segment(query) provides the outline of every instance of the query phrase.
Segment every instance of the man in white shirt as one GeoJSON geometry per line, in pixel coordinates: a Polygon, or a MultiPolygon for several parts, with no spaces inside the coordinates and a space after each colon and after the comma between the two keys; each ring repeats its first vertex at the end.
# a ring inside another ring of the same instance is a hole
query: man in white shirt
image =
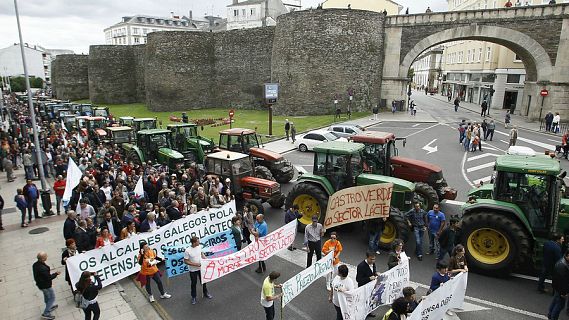
{"type": "MultiPolygon", "coordinates": [[[[201,260],[205,259],[205,255],[201,252],[201,246],[199,242],[199,237],[193,236],[190,241],[192,245],[186,249],[184,253],[184,263],[189,266],[189,270],[191,282],[191,287],[192,305],[196,305],[197,301],[196,295],[197,297],[196,287],[198,279],[201,279],[201,260]]],[[[206,284],[202,284],[203,295],[210,300],[214,297],[208,293],[206,284]]]]}
{"type": "Polygon", "coordinates": [[[338,268],[338,274],[333,280],[331,286],[332,289],[329,294],[329,302],[332,302],[336,310],[337,315],[337,319],[343,319],[338,298],[338,292],[343,292],[350,291],[356,288],[354,283],[352,279],[348,277],[348,267],[345,265],[340,265],[338,268]]]}

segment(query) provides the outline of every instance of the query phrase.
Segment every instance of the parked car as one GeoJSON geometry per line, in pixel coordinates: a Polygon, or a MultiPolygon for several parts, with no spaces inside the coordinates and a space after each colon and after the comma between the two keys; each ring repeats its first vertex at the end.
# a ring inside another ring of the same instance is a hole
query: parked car
{"type": "Polygon", "coordinates": [[[295,142],[295,146],[297,147],[299,151],[304,152],[311,150],[316,146],[322,143],[332,141],[347,141],[347,139],[343,138],[337,136],[331,132],[326,130],[315,130],[307,133],[298,137],[295,142]]]}
{"type": "Polygon", "coordinates": [[[362,127],[358,125],[342,124],[336,124],[338,125],[333,125],[328,128],[327,130],[334,133],[337,136],[346,138],[360,133],[366,130],[362,127]]]}

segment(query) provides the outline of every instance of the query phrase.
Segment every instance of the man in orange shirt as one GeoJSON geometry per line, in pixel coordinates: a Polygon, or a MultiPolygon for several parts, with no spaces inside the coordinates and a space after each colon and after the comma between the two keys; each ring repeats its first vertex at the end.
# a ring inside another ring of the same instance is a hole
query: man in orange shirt
{"type": "Polygon", "coordinates": [[[334,251],[334,256],[333,263],[334,271],[326,276],[326,281],[327,289],[330,290],[330,286],[332,281],[334,277],[337,273],[337,269],[340,262],[339,256],[343,250],[343,246],[337,238],[337,234],[334,230],[330,235],[330,239],[325,242],[322,249],[322,254],[326,255],[330,252],[334,251]]]}
{"type": "Polygon", "coordinates": [[[60,208],[62,200],[66,186],[66,180],[60,175],[58,175],[55,182],[53,187],[56,197],[56,203],[57,215],[60,215],[60,208]]]}

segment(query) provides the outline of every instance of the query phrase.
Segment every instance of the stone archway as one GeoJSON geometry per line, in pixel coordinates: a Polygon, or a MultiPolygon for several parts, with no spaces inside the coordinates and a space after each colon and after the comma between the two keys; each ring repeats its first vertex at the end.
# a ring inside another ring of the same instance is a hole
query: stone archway
{"type": "Polygon", "coordinates": [[[549,81],[553,74],[553,66],[550,58],[546,51],[539,43],[529,36],[518,31],[502,27],[482,25],[472,25],[448,29],[431,35],[418,42],[401,60],[399,73],[400,77],[405,77],[414,60],[423,52],[431,47],[447,42],[465,40],[476,40],[496,43],[508,48],[520,56],[526,69],[526,81],[534,82],[549,81]]]}

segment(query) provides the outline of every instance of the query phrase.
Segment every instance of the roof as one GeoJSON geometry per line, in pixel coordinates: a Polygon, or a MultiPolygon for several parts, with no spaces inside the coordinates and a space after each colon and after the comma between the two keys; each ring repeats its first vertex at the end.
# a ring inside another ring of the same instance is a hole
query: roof
{"type": "Polygon", "coordinates": [[[247,134],[254,134],[257,132],[256,131],[252,129],[238,128],[231,128],[233,129],[228,129],[222,130],[218,133],[233,136],[235,136],[247,134]]]}
{"type": "Polygon", "coordinates": [[[120,117],[119,118],[119,119],[132,120],[135,118],[131,116],[122,116],[120,117]]]}
{"type": "Polygon", "coordinates": [[[132,128],[127,126],[116,126],[114,127],[108,127],[106,128],[110,131],[132,131],[132,128]]]}
{"type": "Polygon", "coordinates": [[[198,126],[194,123],[171,123],[166,126],[168,127],[196,127],[198,126]]]}
{"type": "Polygon", "coordinates": [[[351,140],[356,142],[367,143],[385,144],[390,140],[394,140],[396,136],[392,133],[376,131],[365,131],[360,133],[359,133],[350,137],[351,140]]]}
{"type": "Polygon", "coordinates": [[[558,175],[561,169],[559,161],[546,155],[539,154],[534,156],[512,155],[507,155],[499,156],[496,160],[496,170],[501,171],[523,173],[528,173],[550,175],[558,175]]]}
{"type": "Polygon", "coordinates": [[[207,158],[210,158],[224,160],[236,160],[244,158],[249,157],[247,154],[237,153],[239,152],[225,151],[222,151],[213,153],[207,155],[207,158]]]}
{"type": "Polygon", "coordinates": [[[148,135],[155,134],[171,134],[171,131],[166,129],[144,129],[146,130],[141,130],[136,133],[139,134],[148,135]]]}
{"type": "Polygon", "coordinates": [[[344,155],[349,154],[357,153],[365,148],[364,144],[339,141],[332,141],[330,142],[325,142],[317,145],[313,148],[314,152],[321,153],[344,154],[344,155]]]}
{"type": "Polygon", "coordinates": [[[251,5],[263,3],[266,1],[264,0],[248,0],[240,2],[233,4],[233,3],[226,6],[229,7],[245,5],[251,5]]]}
{"type": "Polygon", "coordinates": [[[76,118],[80,120],[82,119],[87,120],[106,120],[106,118],[105,117],[97,116],[77,116],[76,118]]]}
{"type": "Polygon", "coordinates": [[[134,118],[133,121],[140,121],[138,122],[145,121],[154,121],[158,119],[154,118],[134,118]]]}

